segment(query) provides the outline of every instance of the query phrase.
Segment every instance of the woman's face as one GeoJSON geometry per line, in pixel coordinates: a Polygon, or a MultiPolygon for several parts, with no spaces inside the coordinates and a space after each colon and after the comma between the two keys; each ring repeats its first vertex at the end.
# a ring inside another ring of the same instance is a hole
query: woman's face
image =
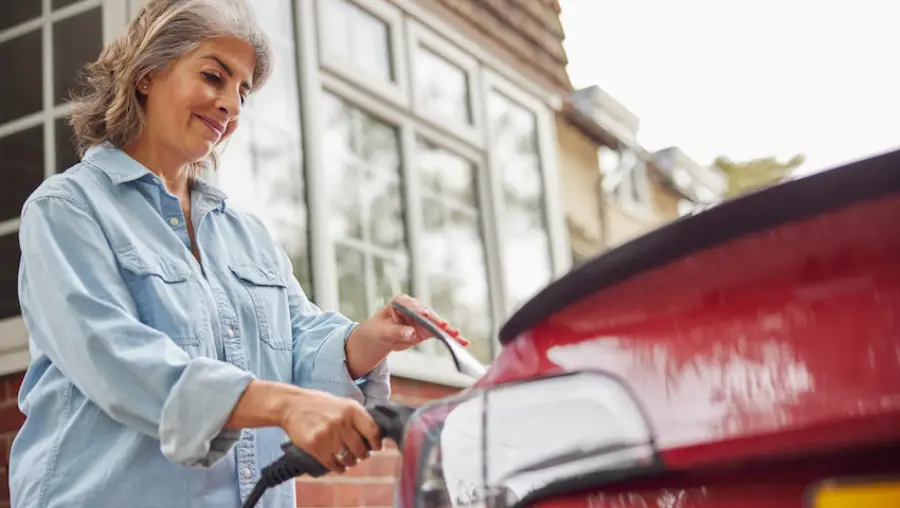
{"type": "Polygon", "coordinates": [[[172,64],[163,72],[153,75],[139,85],[139,91],[147,97],[145,103],[146,127],[141,137],[155,149],[167,150],[184,163],[192,163],[205,159],[217,145],[229,137],[237,127],[241,109],[253,83],[251,82],[256,63],[255,50],[248,44],[235,38],[221,38],[204,42],[194,51],[172,64]]]}

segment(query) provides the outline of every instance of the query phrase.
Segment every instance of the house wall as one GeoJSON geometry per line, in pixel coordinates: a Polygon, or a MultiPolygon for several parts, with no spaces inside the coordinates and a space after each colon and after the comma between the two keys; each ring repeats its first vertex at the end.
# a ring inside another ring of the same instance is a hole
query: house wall
{"type": "Polygon", "coordinates": [[[587,258],[603,250],[603,228],[601,211],[600,184],[601,177],[596,142],[585,136],[581,130],[574,126],[562,115],[557,115],[556,125],[558,148],[558,162],[561,193],[565,197],[563,205],[568,220],[570,239],[572,244],[573,254],[576,258],[587,258]]]}
{"type": "Polygon", "coordinates": [[[650,182],[653,199],[655,214],[661,222],[668,222],[679,218],[678,203],[682,197],[672,189],[670,185],[665,182],[662,176],[655,172],[650,175],[650,182]]]}

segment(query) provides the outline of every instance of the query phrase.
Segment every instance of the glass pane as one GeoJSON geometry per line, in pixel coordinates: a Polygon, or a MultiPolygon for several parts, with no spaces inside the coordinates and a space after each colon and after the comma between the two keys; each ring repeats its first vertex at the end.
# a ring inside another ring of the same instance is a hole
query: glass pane
{"type": "MultiPolygon", "coordinates": [[[[471,351],[482,362],[489,363],[492,358],[490,299],[485,250],[480,220],[480,212],[474,199],[475,191],[474,165],[461,156],[420,140],[417,149],[417,164],[427,165],[428,169],[420,168],[430,185],[423,194],[424,252],[422,262],[428,278],[429,300],[436,312],[459,328],[465,337],[472,341],[471,351]]],[[[441,347],[438,354],[445,354],[441,347]]]]}
{"type": "Polygon", "coordinates": [[[343,244],[335,244],[338,287],[340,307],[340,311],[353,320],[362,321],[369,317],[369,312],[367,306],[367,301],[365,279],[365,259],[363,253],[343,244]]]}
{"type": "Polygon", "coordinates": [[[544,195],[538,145],[536,118],[532,112],[499,93],[493,92],[489,99],[489,113],[492,149],[497,168],[503,180],[504,214],[502,218],[504,263],[509,311],[519,306],[550,282],[552,275],[549,238],[543,205],[544,195]]]}
{"type": "Polygon", "coordinates": [[[375,179],[367,183],[362,190],[366,197],[365,201],[368,206],[368,231],[370,240],[379,246],[391,249],[399,249],[404,248],[405,236],[402,205],[400,191],[398,182],[375,179]]]}
{"type": "Polygon", "coordinates": [[[62,172],[76,164],[80,161],[75,148],[73,137],[73,132],[66,118],[60,118],[55,121],[56,151],[56,172],[62,172]]]}
{"type": "Polygon", "coordinates": [[[347,0],[331,0],[320,3],[324,11],[324,26],[329,28],[321,32],[323,39],[324,58],[335,58],[349,62],[375,76],[390,80],[393,76],[390,55],[389,26],[385,22],[347,0]]]}
{"type": "Polygon", "coordinates": [[[55,10],[74,4],[80,1],[81,0],[53,0],[52,3],[52,8],[55,10]]]}
{"type": "Polygon", "coordinates": [[[387,23],[356,6],[352,19],[351,32],[353,39],[352,49],[355,63],[373,75],[389,80],[393,77],[390,55],[389,29],[387,23]]]}
{"type": "Polygon", "coordinates": [[[267,122],[299,135],[300,131],[299,101],[298,97],[299,89],[294,46],[274,44],[274,66],[272,74],[264,86],[259,91],[252,94],[248,101],[249,109],[254,117],[263,119],[267,122]]]}
{"type": "Polygon", "coordinates": [[[3,2],[2,7],[3,16],[0,16],[0,30],[4,30],[30,20],[41,16],[41,0],[12,0],[3,2]]]}
{"type": "Polygon", "coordinates": [[[400,262],[379,257],[374,257],[375,293],[376,300],[370,310],[374,312],[383,307],[394,297],[402,293],[409,294],[409,272],[405,262],[400,262]]]}
{"type": "Polygon", "coordinates": [[[470,109],[468,79],[465,71],[426,48],[420,46],[417,52],[415,69],[416,93],[423,109],[427,114],[459,124],[471,124],[471,113],[470,109]]]}
{"type": "MultiPolygon", "coordinates": [[[[292,6],[292,0],[270,0],[258,1],[251,2],[259,22],[264,28],[267,35],[276,43],[283,44],[293,44],[294,38],[294,14],[292,6]]],[[[281,65],[286,65],[280,61],[276,64],[276,68],[281,65]]]]}
{"type": "Polygon", "coordinates": [[[0,221],[17,218],[26,199],[40,184],[44,177],[44,159],[43,126],[39,125],[24,131],[0,138],[0,159],[3,163],[4,184],[0,186],[0,221]]]}
{"type": "Polygon", "coordinates": [[[102,10],[97,8],[55,23],[53,27],[54,91],[57,104],[61,104],[70,97],[71,92],[80,87],[78,76],[83,67],[97,59],[102,49],[102,10]]]}
{"type": "Polygon", "coordinates": [[[436,195],[451,199],[461,204],[472,207],[476,206],[475,166],[464,158],[426,141],[419,139],[417,151],[418,165],[423,183],[428,191],[436,195]]]}
{"type": "Polygon", "coordinates": [[[37,30],[0,44],[0,67],[3,77],[0,81],[0,124],[42,110],[42,71],[41,58],[42,52],[41,31],[37,30]]]}
{"type": "Polygon", "coordinates": [[[20,314],[17,288],[18,268],[20,257],[18,234],[12,233],[0,236],[0,264],[3,268],[0,272],[0,319],[12,317],[20,314]]]}

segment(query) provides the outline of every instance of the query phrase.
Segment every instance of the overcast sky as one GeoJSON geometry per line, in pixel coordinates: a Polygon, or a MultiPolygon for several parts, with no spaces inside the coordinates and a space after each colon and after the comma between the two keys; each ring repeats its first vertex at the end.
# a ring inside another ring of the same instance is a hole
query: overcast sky
{"type": "Polygon", "coordinates": [[[676,144],[696,161],[706,165],[719,153],[737,160],[776,155],[785,158],[800,152],[808,157],[800,172],[813,171],[900,147],[900,0],[561,0],[570,75],[576,88],[597,84],[642,119],[638,139],[650,151],[676,144]]]}

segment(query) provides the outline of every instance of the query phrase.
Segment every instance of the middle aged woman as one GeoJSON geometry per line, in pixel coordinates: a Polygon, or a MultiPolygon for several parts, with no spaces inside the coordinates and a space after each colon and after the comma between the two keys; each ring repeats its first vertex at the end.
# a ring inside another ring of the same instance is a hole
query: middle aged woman
{"type": "MultiPolygon", "coordinates": [[[[22,312],[29,332],[32,361],[22,384],[18,402],[27,419],[13,443],[10,461],[11,500],[13,508],[136,507],[236,507],[247,496],[264,465],[278,457],[285,435],[333,471],[341,472],[380,447],[381,435],[360,403],[390,397],[386,355],[426,340],[429,335],[388,306],[360,324],[337,313],[323,313],[305,297],[286,255],[257,219],[230,206],[225,194],[199,177],[201,168],[214,164],[217,148],[235,132],[247,95],[259,89],[271,72],[270,47],[244,0],[150,0],[124,33],[87,70],[87,91],[74,101],[71,121],[84,158],[79,164],[47,180],[24,204],[20,232],[22,254],[19,289],[22,312]]],[[[267,508],[294,507],[293,483],[269,491],[262,503],[267,508]]],[[[414,299],[399,295],[403,303],[428,314],[414,299]]]]}

